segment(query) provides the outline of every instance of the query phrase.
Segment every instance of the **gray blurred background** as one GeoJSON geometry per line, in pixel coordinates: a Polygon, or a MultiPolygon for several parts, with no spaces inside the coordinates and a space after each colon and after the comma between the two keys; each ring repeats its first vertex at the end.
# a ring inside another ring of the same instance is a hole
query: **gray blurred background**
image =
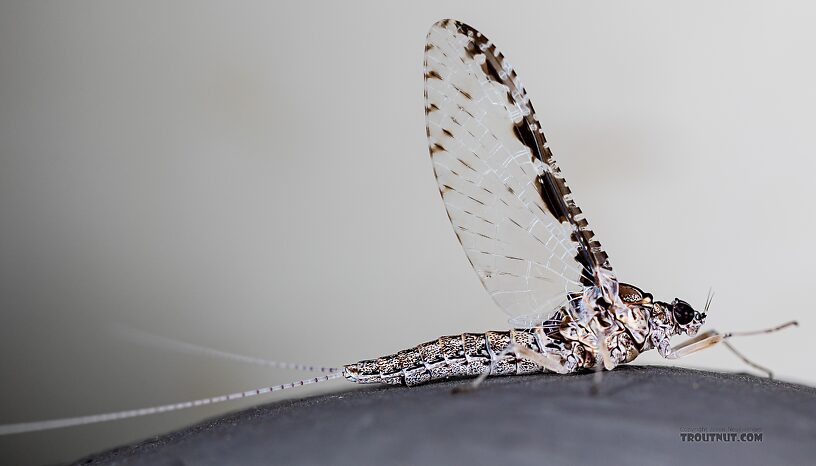
{"type": "MultiPolygon", "coordinates": [[[[678,296],[700,307],[710,286],[716,293],[708,324],[720,330],[748,330],[798,318],[802,327],[774,335],[734,341],[747,355],[774,369],[780,379],[816,384],[809,337],[816,327],[812,295],[816,103],[816,7],[806,2],[673,2],[581,3],[412,2],[401,6],[379,2],[274,4],[270,2],[4,2],[0,11],[0,423],[80,415],[193,399],[300,379],[305,374],[260,368],[137,345],[114,330],[123,327],[268,359],[336,365],[386,353],[446,334],[506,327],[505,318],[482,289],[450,227],[433,178],[424,130],[422,54],[426,31],[437,19],[454,16],[480,29],[499,45],[524,80],[565,175],[621,278],[669,300],[678,296]]],[[[245,402],[101,425],[0,438],[1,464],[27,464],[63,460],[152,435],[250,404],[245,402]]],[[[740,371],[747,368],[725,349],[713,349],[679,362],[685,366],[740,371]]],[[[657,354],[646,354],[637,362],[663,364],[657,354]]],[[[296,397],[314,392],[305,389],[287,392],[296,397]]],[[[348,388],[336,380],[325,389],[348,388]]],[[[277,401],[281,394],[250,402],[277,401]]]]}

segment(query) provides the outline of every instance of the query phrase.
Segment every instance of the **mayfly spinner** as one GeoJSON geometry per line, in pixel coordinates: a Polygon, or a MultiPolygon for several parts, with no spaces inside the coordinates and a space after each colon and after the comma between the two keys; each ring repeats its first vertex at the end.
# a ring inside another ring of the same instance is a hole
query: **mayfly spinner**
{"type": "MultiPolygon", "coordinates": [[[[8,434],[133,417],[237,399],[343,377],[352,382],[411,386],[452,377],[477,376],[471,387],[477,386],[487,375],[510,375],[549,372],[562,374],[594,369],[596,388],[601,372],[633,360],[642,352],[655,348],[663,358],[677,359],[721,343],[757,369],[771,373],[740,355],[726,340],[733,336],[773,332],[797,323],[791,322],[771,329],[741,333],[721,333],[711,330],[695,336],[705,321],[711,296],[699,312],[684,300],[660,301],[636,286],[619,282],[606,255],[573,197],[553,157],[526,92],[510,64],[491,41],[470,26],[450,19],[432,25],[425,48],[425,109],[430,156],[447,213],[466,254],[488,292],[510,317],[511,330],[445,336],[397,353],[336,368],[318,368],[269,362],[272,366],[321,371],[327,375],[297,382],[182,403],[99,415],[0,426],[0,433],[8,434]],[[670,337],[685,334],[694,338],[672,347],[670,337]]],[[[187,345],[199,351],[245,361],[250,358],[187,345]]]]}

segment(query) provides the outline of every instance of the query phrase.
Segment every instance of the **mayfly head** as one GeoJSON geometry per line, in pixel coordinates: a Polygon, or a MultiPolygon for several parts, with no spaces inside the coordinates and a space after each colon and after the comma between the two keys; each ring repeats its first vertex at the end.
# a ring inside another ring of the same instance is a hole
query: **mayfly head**
{"type": "Polygon", "coordinates": [[[676,297],[670,305],[671,315],[674,321],[676,328],[678,334],[685,333],[693,337],[704,323],[707,316],[706,313],[710,304],[710,298],[707,302],[703,313],[695,311],[688,303],[676,297]]]}

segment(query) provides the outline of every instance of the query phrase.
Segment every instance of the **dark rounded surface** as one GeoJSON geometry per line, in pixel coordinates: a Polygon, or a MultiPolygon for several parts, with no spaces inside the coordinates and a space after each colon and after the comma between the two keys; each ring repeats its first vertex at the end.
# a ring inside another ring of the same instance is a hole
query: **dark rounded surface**
{"type": "Polygon", "coordinates": [[[679,299],[675,299],[672,308],[673,316],[676,322],[681,325],[685,325],[689,324],[693,320],[695,316],[695,312],[693,308],[687,303],[679,299]]]}
{"type": "Polygon", "coordinates": [[[418,464],[521,465],[602,463],[607,464],[811,464],[816,454],[816,392],[814,388],[738,374],[725,374],[666,367],[624,366],[605,374],[599,396],[589,395],[592,374],[489,378],[479,390],[453,396],[450,390],[468,381],[453,381],[414,387],[379,387],[274,403],[215,419],[153,440],[106,452],[80,461],[76,464],[111,465],[206,465],[331,464],[365,465],[418,464]],[[680,434],[699,430],[761,433],[761,441],[683,441],[680,434]]]}

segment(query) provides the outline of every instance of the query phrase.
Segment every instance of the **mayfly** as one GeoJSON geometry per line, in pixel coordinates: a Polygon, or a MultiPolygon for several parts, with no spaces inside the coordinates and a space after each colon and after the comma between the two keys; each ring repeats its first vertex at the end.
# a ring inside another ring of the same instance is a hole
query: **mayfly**
{"type": "Polygon", "coordinates": [[[700,313],[680,298],[664,303],[636,286],[619,282],[606,254],[574,199],[552,154],[526,92],[513,68],[492,42],[474,28],[453,20],[443,20],[430,27],[425,48],[425,103],[427,136],[433,168],[447,213],[465,253],[494,302],[511,316],[511,330],[445,336],[393,354],[332,369],[263,361],[187,344],[181,348],[229,358],[293,369],[322,371],[325,375],[296,382],[194,401],[113,413],[0,426],[0,434],[18,433],[154,414],[248,397],[343,377],[352,382],[411,386],[453,377],[476,377],[470,387],[475,387],[488,375],[514,375],[547,372],[561,374],[593,370],[595,388],[602,372],[631,361],[644,351],[656,349],[663,358],[677,359],[721,343],[748,364],[771,375],[768,370],[749,361],[725,340],[733,336],[767,333],[797,324],[793,321],[771,329],[741,333],[697,332],[705,321],[711,300],[710,294],[700,313]],[[670,344],[671,337],[684,334],[693,337],[675,347],[670,344]]]}

